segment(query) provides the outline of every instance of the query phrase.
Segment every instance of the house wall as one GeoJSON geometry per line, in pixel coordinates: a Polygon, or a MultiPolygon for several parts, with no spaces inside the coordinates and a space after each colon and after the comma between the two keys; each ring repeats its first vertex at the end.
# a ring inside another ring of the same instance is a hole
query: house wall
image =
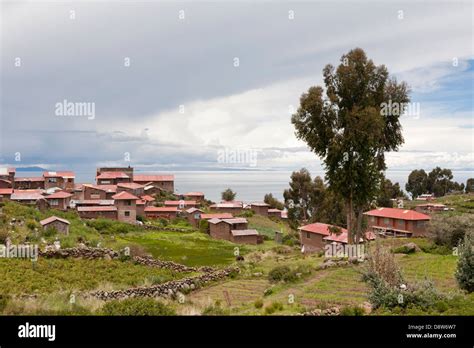
{"type": "Polygon", "coordinates": [[[45,189],[54,188],[52,187],[57,187],[61,188],[65,190],[73,190],[74,188],[74,179],[72,178],[66,179],[62,177],[57,177],[53,178],[49,177],[44,179],[44,185],[45,189]]]}
{"type": "Polygon", "coordinates": [[[44,189],[45,187],[45,182],[43,181],[15,181],[15,189],[21,190],[34,189],[44,189]]]}
{"type": "Polygon", "coordinates": [[[248,236],[231,236],[232,242],[239,244],[251,244],[256,245],[258,242],[258,236],[256,235],[252,235],[248,236]]]}
{"type": "Polygon", "coordinates": [[[63,198],[61,199],[47,199],[47,200],[49,204],[50,208],[55,209],[66,211],[68,209],[71,198],[63,198]],[[56,205],[52,204],[56,201],[58,202],[58,205],[56,205]]]}
{"type": "Polygon", "coordinates": [[[325,241],[323,240],[324,236],[320,234],[313,233],[300,230],[300,240],[301,244],[305,246],[305,252],[311,252],[324,250],[324,246],[326,245],[325,241]]]}
{"type": "Polygon", "coordinates": [[[134,223],[136,220],[136,201],[134,200],[116,200],[114,204],[117,208],[118,212],[118,220],[121,221],[125,222],[134,223]],[[127,213],[128,211],[128,216],[126,215],[127,213]]]}
{"type": "Polygon", "coordinates": [[[398,219],[387,218],[379,217],[375,217],[369,216],[367,220],[368,220],[368,227],[377,226],[388,228],[392,228],[412,232],[412,237],[422,236],[426,234],[427,230],[428,221],[423,221],[420,223],[417,221],[398,219]]]}
{"type": "Polygon", "coordinates": [[[84,186],[84,199],[87,200],[93,200],[98,199],[103,200],[107,199],[105,191],[97,189],[92,187],[84,186]]]}
{"type": "Polygon", "coordinates": [[[145,216],[152,219],[154,218],[158,218],[173,219],[177,217],[177,211],[175,212],[145,212],[145,216]]]}
{"type": "MultiPolygon", "coordinates": [[[[174,192],[174,181],[153,181],[152,184],[154,187],[170,192],[174,192]]],[[[151,182],[147,181],[137,181],[135,180],[134,182],[143,185],[145,185],[151,182]]]]}
{"type": "Polygon", "coordinates": [[[144,195],[144,188],[132,189],[131,188],[117,187],[117,193],[124,191],[128,192],[136,196],[140,196],[144,195]]]}
{"type": "Polygon", "coordinates": [[[4,180],[0,180],[0,188],[12,188],[12,183],[8,181],[4,180]]]}
{"type": "Polygon", "coordinates": [[[104,218],[117,220],[117,211],[94,211],[90,212],[78,212],[79,216],[84,219],[91,219],[104,218]]]}
{"type": "Polygon", "coordinates": [[[46,230],[51,228],[55,228],[58,232],[67,235],[69,234],[69,225],[60,221],[56,220],[42,227],[46,230]]]}
{"type": "Polygon", "coordinates": [[[251,209],[257,214],[265,216],[268,216],[268,206],[257,206],[251,205],[251,209]]]}
{"type": "Polygon", "coordinates": [[[224,222],[220,222],[216,224],[209,224],[210,236],[216,239],[232,240],[231,239],[231,235],[230,230],[231,232],[231,226],[228,224],[224,222]]]}
{"type": "Polygon", "coordinates": [[[136,205],[136,214],[137,216],[141,216],[144,217],[145,215],[144,208],[145,210],[145,206],[144,204],[142,205],[136,205]]]}

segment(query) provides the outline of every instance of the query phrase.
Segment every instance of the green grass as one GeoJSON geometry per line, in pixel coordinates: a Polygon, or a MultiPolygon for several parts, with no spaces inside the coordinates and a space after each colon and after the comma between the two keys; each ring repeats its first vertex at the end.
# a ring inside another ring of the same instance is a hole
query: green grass
{"type": "Polygon", "coordinates": [[[185,276],[185,273],[174,274],[171,271],[134,264],[130,262],[125,262],[114,260],[51,259],[43,259],[39,258],[34,268],[32,260],[18,259],[0,259],[0,294],[17,294],[50,293],[59,291],[88,290],[94,289],[102,285],[111,286],[115,289],[132,287],[147,284],[164,282],[185,276]]]}
{"type": "Polygon", "coordinates": [[[275,220],[265,217],[261,215],[255,214],[254,216],[246,218],[248,219],[250,229],[256,229],[259,233],[268,237],[271,239],[274,239],[275,231],[283,232],[285,234],[289,233],[290,229],[287,223],[275,219],[275,220]]]}

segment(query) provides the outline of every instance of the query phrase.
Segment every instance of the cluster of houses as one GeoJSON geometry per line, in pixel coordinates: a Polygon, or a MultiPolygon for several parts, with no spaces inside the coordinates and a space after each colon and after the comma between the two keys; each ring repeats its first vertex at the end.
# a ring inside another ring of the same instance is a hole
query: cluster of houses
{"type": "MultiPolygon", "coordinates": [[[[286,212],[276,209],[271,209],[267,203],[252,203],[246,206],[242,201],[222,202],[209,205],[209,214],[201,208],[205,199],[204,192],[190,192],[174,196],[177,200],[167,200],[156,206],[154,196],[161,192],[174,193],[174,175],[136,174],[132,167],[97,168],[94,184],[76,183],[74,171],[46,171],[40,177],[17,177],[15,168],[0,168],[0,201],[5,199],[35,206],[40,210],[53,209],[64,211],[74,209],[82,219],[106,218],[135,224],[138,217],[172,219],[183,215],[193,226],[198,227],[201,220],[209,221],[209,232],[212,237],[245,244],[258,244],[263,240],[256,230],[248,229],[248,220],[235,217],[249,209],[260,215],[286,218],[286,212]]],[[[70,230],[64,219],[55,217],[41,222],[44,227],[52,226],[66,233],[70,230]]]]}
{"type": "MultiPolygon", "coordinates": [[[[268,204],[260,202],[251,203],[247,205],[240,201],[224,201],[209,205],[207,210],[202,209],[205,198],[203,192],[190,192],[174,196],[179,199],[163,201],[161,206],[156,206],[154,196],[163,191],[174,194],[174,175],[135,174],[132,167],[97,168],[95,184],[80,184],[75,182],[75,174],[70,171],[45,171],[41,177],[16,177],[15,168],[0,168],[0,201],[6,199],[36,206],[41,210],[48,208],[62,210],[75,209],[82,219],[107,218],[135,224],[140,216],[150,219],[159,218],[171,219],[180,216],[185,217],[193,227],[199,227],[202,220],[207,221],[208,231],[211,237],[230,241],[241,244],[258,244],[264,240],[255,229],[249,229],[247,219],[239,216],[247,210],[252,210],[255,214],[283,219],[287,218],[285,211],[270,208],[268,204]]],[[[414,210],[399,208],[379,208],[363,213],[367,216],[368,226],[364,240],[373,240],[376,236],[387,237],[416,237],[425,235],[427,226],[431,218],[427,213],[449,210],[445,205],[429,202],[418,205],[414,210]]],[[[301,245],[304,252],[321,251],[328,243],[347,244],[347,229],[322,223],[313,223],[299,227],[301,245]]],[[[69,228],[67,220],[52,217],[40,222],[45,228],[52,226],[67,233],[69,228]]],[[[421,197],[428,202],[431,197],[421,197]]]]}

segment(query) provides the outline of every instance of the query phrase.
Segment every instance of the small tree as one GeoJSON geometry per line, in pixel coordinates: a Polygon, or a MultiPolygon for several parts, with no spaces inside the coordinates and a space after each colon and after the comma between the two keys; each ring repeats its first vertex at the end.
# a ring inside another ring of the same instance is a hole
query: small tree
{"type": "Polygon", "coordinates": [[[264,198],[264,202],[270,206],[270,208],[282,210],[284,208],[284,204],[277,199],[271,194],[273,193],[268,193],[270,194],[265,194],[264,198]]]}
{"type": "Polygon", "coordinates": [[[458,250],[459,254],[459,258],[457,266],[457,270],[455,275],[460,288],[465,290],[470,293],[474,291],[474,239],[472,233],[466,233],[462,245],[461,243],[458,250]]]}
{"type": "Polygon", "coordinates": [[[428,176],[426,172],[422,169],[418,170],[414,170],[409,174],[408,181],[405,186],[406,191],[410,193],[413,199],[415,199],[419,196],[427,191],[427,184],[428,176]]]}
{"type": "Polygon", "coordinates": [[[235,191],[234,193],[230,188],[227,188],[226,190],[221,193],[222,200],[227,201],[233,201],[235,199],[236,195],[235,191]]]}

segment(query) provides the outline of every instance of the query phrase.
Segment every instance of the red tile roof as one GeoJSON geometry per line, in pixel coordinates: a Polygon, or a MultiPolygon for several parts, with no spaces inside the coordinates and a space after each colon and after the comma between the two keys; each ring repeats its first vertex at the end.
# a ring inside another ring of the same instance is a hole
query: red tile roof
{"type": "Polygon", "coordinates": [[[72,194],[69,193],[64,191],[58,191],[50,195],[44,197],[47,199],[62,199],[72,197],[72,194]]]}
{"type": "Polygon", "coordinates": [[[146,212],[177,212],[177,208],[175,207],[147,207],[143,210],[146,212]]]}
{"type": "Polygon", "coordinates": [[[140,197],[142,198],[142,199],[146,201],[150,202],[155,200],[156,199],[149,195],[144,195],[140,197]]]}
{"type": "Polygon", "coordinates": [[[14,190],[12,194],[10,199],[13,200],[35,200],[44,198],[42,195],[42,190],[14,190]]]}
{"type": "Polygon", "coordinates": [[[13,193],[13,189],[11,188],[0,188],[0,195],[8,195],[13,193]]]}
{"type": "Polygon", "coordinates": [[[306,232],[314,233],[326,236],[332,235],[331,234],[330,228],[335,227],[336,227],[340,228],[341,232],[343,232],[347,233],[347,230],[344,228],[327,224],[321,223],[315,223],[311,224],[299,227],[299,230],[306,232]]]}
{"type": "Polygon", "coordinates": [[[88,187],[99,190],[109,193],[116,193],[117,191],[117,185],[101,184],[96,185],[90,184],[85,184],[82,186],[87,187],[88,187]]]}
{"type": "Polygon", "coordinates": [[[70,171],[46,171],[42,174],[45,178],[52,177],[56,177],[71,178],[75,178],[75,176],[74,172],[70,171]]]}
{"type": "Polygon", "coordinates": [[[204,193],[202,192],[188,192],[183,195],[184,196],[204,196],[204,193]]]}
{"type": "Polygon", "coordinates": [[[232,219],[233,217],[234,216],[230,213],[217,213],[213,214],[201,214],[201,219],[215,219],[213,218],[220,219],[232,219]]]}
{"type": "Polygon", "coordinates": [[[77,210],[80,212],[91,212],[110,211],[117,211],[117,208],[114,206],[80,206],[82,207],[77,207],[77,210]]]}
{"type": "Polygon", "coordinates": [[[364,215],[380,217],[386,218],[390,218],[404,220],[431,220],[430,216],[417,212],[413,210],[408,210],[396,208],[379,208],[364,213],[364,215]]]}
{"type": "Polygon", "coordinates": [[[55,221],[59,221],[69,225],[70,223],[69,221],[55,216],[52,216],[40,221],[40,224],[43,226],[55,221]]]}
{"type": "Polygon", "coordinates": [[[133,177],[133,181],[136,182],[147,182],[145,183],[151,182],[170,181],[174,181],[174,175],[134,175],[133,177]]]}
{"type": "Polygon", "coordinates": [[[126,173],[122,172],[103,172],[96,176],[96,179],[108,179],[125,178],[129,178],[129,177],[126,173]]]}
{"type": "Polygon", "coordinates": [[[139,198],[132,194],[128,192],[124,191],[118,193],[111,197],[115,200],[139,200],[139,198]]]}

